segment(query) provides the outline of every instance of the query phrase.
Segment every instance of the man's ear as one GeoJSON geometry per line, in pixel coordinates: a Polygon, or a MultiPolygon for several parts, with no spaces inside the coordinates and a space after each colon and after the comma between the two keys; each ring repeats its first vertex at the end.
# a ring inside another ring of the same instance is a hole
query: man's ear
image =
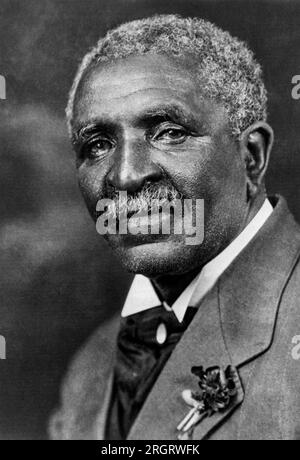
{"type": "Polygon", "coordinates": [[[260,122],[256,122],[246,129],[242,134],[240,138],[240,149],[242,156],[243,161],[244,159],[247,181],[247,195],[248,199],[254,198],[262,182],[267,169],[270,155],[274,140],[274,135],[273,130],[270,125],[262,121],[260,122]]]}

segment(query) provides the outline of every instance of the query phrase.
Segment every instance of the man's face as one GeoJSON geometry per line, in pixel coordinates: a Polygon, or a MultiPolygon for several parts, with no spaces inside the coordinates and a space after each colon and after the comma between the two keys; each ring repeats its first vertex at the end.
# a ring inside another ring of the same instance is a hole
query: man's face
{"type": "Polygon", "coordinates": [[[226,113],[223,107],[201,95],[201,88],[184,60],[177,60],[157,55],[129,57],[110,64],[101,64],[89,71],[81,82],[76,95],[74,110],[74,132],[80,135],[76,147],[79,184],[91,215],[96,219],[96,204],[100,198],[110,198],[115,191],[127,191],[128,196],[135,196],[140,193],[145,185],[155,187],[161,184],[170,184],[182,198],[204,199],[205,208],[204,223],[205,236],[201,245],[187,245],[185,235],[106,235],[106,239],[127,269],[153,277],[161,275],[186,273],[202,266],[222,250],[239,232],[245,215],[246,205],[246,179],[245,168],[237,146],[230,134],[226,113]]]}

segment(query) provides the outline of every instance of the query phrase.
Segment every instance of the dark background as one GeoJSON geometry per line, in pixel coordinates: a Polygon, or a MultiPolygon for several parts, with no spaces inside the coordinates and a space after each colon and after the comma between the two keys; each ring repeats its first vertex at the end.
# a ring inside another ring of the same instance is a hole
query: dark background
{"type": "Polygon", "coordinates": [[[98,236],[83,204],[77,188],[73,156],[66,134],[64,111],[68,91],[79,60],[107,29],[123,21],[159,13],[178,13],[198,16],[209,19],[248,42],[255,51],[264,68],[269,97],[270,122],[275,129],[276,141],[267,179],[269,191],[282,193],[288,200],[291,209],[300,221],[300,148],[300,102],[291,99],[292,76],[300,73],[300,1],[250,1],[126,0],[0,0],[0,73],[7,79],[7,101],[0,100],[0,217],[0,252],[1,256],[0,307],[0,332],[7,340],[7,359],[0,361],[0,438],[46,438],[46,419],[57,402],[59,384],[70,357],[96,326],[121,307],[130,278],[112,257],[108,249],[98,236]]]}

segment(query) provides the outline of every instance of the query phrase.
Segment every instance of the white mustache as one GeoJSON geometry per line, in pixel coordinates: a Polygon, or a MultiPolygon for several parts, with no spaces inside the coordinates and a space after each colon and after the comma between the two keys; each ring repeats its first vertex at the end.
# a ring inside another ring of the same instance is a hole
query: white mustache
{"type": "Polygon", "coordinates": [[[182,199],[182,194],[177,191],[174,186],[164,185],[155,186],[151,184],[145,186],[141,191],[133,195],[127,195],[127,200],[121,197],[117,191],[112,198],[111,204],[108,205],[106,211],[105,211],[107,218],[117,218],[121,216],[127,216],[129,214],[143,213],[147,214],[151,210],[151,206],[155,203],[155,205],[163,206],[166,204],[176,207],[176,200],[182,199]]]}

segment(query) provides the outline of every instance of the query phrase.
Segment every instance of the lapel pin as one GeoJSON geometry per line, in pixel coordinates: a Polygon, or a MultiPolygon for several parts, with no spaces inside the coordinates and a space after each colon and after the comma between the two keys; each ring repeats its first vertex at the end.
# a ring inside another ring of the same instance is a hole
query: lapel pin
{"type": "Polygon", "coordinates": [[[176,428],[180,432],[179,439],[188,439],[191,434],[192,430],[201,420],[207,416],[211,416],[215,413],[225,411],[230,405],[237,392],[234,376],[237,371],[234,367],[228,366],[225,371],[219,367],[210,367],[205,372],[202,366],[196,366],[191,369],[192,373],[199,378],[199,390],[195,392],[185,389],[182,393],[183,400],[192,408],[176,428]]]}

